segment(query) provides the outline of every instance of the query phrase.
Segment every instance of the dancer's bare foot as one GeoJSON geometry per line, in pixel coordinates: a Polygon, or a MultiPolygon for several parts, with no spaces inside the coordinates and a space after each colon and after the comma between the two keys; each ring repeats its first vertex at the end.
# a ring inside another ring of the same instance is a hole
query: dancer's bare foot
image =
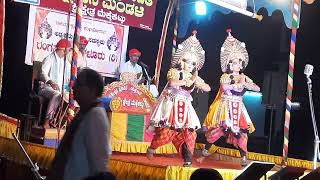
{"type": "Polygon", "coordinates": [[[210,155],[209,151],[207,149],[203,149],[201,153],[202,153],[202,156],[206,157],[210,155]]]}
{"type": "Polygon", "coordinates": [[[147,154],[146,155],[149,160],[150,160],[154,159],[154,155],[153,155],[155,150],[154,150],[150,148],[147,149],[147,154]]]}
{"type": "Polygon", "coordinates": [[[200,164],[204,161],[205,157],[204,156],[200,156],[200,157],[196,159],[196,162],[200,163],[200,164]]]}
{"type": "Polygon", "coordinates": [[[243,167],[247,166],[248,162],[246,156],[243,156],[240,161],[241,166],[243,167]]]}
{"type": "Polygon", "coordinates": [[[45,120],[44,125],[43,123],[43,128],[47,129],[50,128],[49,120],[45,120]]]}
{"type": "Polygon", "coordinates": [[[192,167],[192,162],[184,162],[183,167],[192,167]]]}

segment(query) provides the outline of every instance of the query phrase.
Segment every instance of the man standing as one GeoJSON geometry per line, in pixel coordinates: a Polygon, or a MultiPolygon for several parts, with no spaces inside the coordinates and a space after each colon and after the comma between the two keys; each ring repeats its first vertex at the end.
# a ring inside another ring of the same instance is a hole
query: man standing
{"type": "Polygon", "coordinates": [[[84,179],[90,176],[94,176],[100,173],[106,173],[108,170],[108,161],[110,158],[112,152],[110,142],[110,124],[105,110],[101,105],[101,103],[98,99],[102,94],[104,86],[102,78],[96,71],[86,68],[82,68],[78,74],[77,79],[74,85],[74,91],[75,99],[80,106],[80,111],[68,127],[59,147],[57,151],[56,156],[53,162],[51,171],[47,179],[62,179],[66,180],[77,179],[84,179]]]}
{"type": "MultiPolygon", "coordinates": [[[[88,45],[88,41],[85,36],[80,36],[80,41],[79,48],[80,54],[78,54],[78,58],[77,65],[78,69],[84,68],[88,66],[87,64],[86,53],[86,46],[88,45]]],[[[68,55],[70,62],[71,63],[73,56],[73,51],[70,51],[70,53],[68,55]]]]}
{"type": "Polygon", "coordinates": [[[71,48],[71,42],[66,39],[61,39],[56,45],[56,49],[42,61],[42,65],[40,75],[40,80],[46,83],[40,87],[39,91],[39,95],[40,95],[50,100],[49,101],[46,114],[45,119],[43,126],[45,129],[50,127],[49,123],[51,119],[52,121],[59,105],[61,100],[61,95],[62,91],[69,91],[69,87],[70,71],[71,66],[69,60],[64,61],[64,58],[71,48]]]}
{"type": "Polygon", "coordinates": [[[120,67],[120,80],[130,81],[132,81],[127,79],[134,79],[136,83],[141,84],[144,82],[142,67],[138,64],[137,64],[141,55],[141,52],[137,49],[130,49],[129,52],[129,60],[120,67]]]}

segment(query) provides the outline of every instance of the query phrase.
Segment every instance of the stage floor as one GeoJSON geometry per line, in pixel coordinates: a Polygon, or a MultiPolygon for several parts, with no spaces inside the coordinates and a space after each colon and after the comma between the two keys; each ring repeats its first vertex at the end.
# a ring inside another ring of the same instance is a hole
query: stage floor
{"type": "MultiPolygon", "coordinates": [[[[207,158],[200,164],[197,160],[196,154],[193,159],[193,163],[192,167],[183,167],[183,160],[176,155],[166,154],[156,155],[152,161],[148,159],[145,154],[138,154],[113,152],[112,156],[111,167],[113,172],[117,177],[117,179],[159,179],[188,179],[195,170],[199,168],[208,168],[215,169],[220,172],[224,179],[233,179],[238,176],[242,172],[243,168],[240,164],[240,158],[236,158],[224,155],[214,154],[207,158]],[[128,177],[129,174],[133,174],[133,177],[128,177]],[[217,160],[219,159],[226,159],[224,160],[217,160]]],[[[282,168],[276,164],[273,169],[267,173],[268,177],[282,168]]]]}
{"type": "MultiPolygon", "coordinates": [[[[159,166],[163,167],[172,166],[182,166],[183,164],[183,159],[178,157],[178,155],[154,155],[154,159],[153,160],[149,160],[146,156],[145,154],[139,154],[123,153],[113,152],[112,157],[112,159],[117,160],[125,161],[128,162],[132,162],[140,164],[142,164],[150,166],[159,166]]],[[[193,158],[193,163],[192,167],[197,168],[209,168],[230,169],[234,169],[241,170],[242,168],[240,164],[236,162],[232,162],[216,160],[211,157],[206,158],[201,164],[197,162],[196,161],[196,157],[193,158]]]]}

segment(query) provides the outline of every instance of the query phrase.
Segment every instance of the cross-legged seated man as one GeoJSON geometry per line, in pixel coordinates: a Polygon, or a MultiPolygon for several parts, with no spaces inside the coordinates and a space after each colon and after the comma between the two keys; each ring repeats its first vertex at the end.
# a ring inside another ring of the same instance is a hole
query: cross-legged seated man
{"type": "Polygon", "coordinates": [[[64,88],[63,91],[65,92],[69,91],[68,84],[69,86],[70,72],[70,68],[71,66],[69,60],[64,61],[64,58],[71,48],[71,42],[65,39],[61,39],[56,45],[55,51],[50,54],[42,61],[42,65],[40,73],[40,78],[45,84],[40,87],[39,91],[39,95],[40,95],[48,99],[49,101],[44,122],[43,127],[48,129],[50,125],[49,121],[53,119],[57,109],[58,109],[61,99],[62,88],[64,88]]]}

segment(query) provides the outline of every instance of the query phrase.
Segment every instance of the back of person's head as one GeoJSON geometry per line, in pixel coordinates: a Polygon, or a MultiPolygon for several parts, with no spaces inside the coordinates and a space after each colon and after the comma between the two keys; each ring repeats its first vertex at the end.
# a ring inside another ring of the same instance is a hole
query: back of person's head
{"type": "Polygon", "coordinates": [[[91,89],[95,89],[96,91],[96,96],[99,97],[102,95],[104,87],[103,79],[101,75],[97,72],[96,71],[89,68],[84,68],[79,71],[78,76],[82,76],[84,77],[83,81],[84,79],[86,86],[89,87],[91,89]]]}
{"type": "Polygon", "coordinates": [[[213,169],[200,168],[196,170],[195,170],[190,177],[190,180],[223,180],[222,176],[221,175],[218,171],[213,169]]]}
{"type": "Polygon", "coordinates": [[[110,172],[105,172],[101,173],[96,174],[98,175],[92,176],[85,178],[85,180],[116,180],[116,177],[110,172]]]}

